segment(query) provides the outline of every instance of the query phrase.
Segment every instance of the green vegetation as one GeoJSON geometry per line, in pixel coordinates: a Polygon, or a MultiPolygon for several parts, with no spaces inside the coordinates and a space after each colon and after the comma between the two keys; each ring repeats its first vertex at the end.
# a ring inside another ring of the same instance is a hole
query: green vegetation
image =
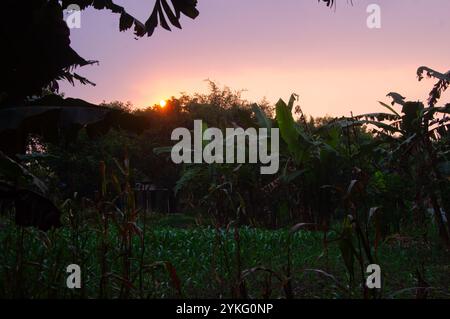
{"type": "MultiPolygon", "coordinates": [[[[101,252],[102,238],[94,227],[86,227],[79,231],[80,240],[73,242],[73,233],[68,228],[52,231],[47,234],[33,230],[19,231],[12,225],[8,225],[8,231],[0,233],[3,249],[0,253],[2,286],[0,297],[67,298],[125,297],[134,298],[227,298],[239,296],[236,264],[237,252],[234,230],[219,230],[209,227],[174,228],[168,227],[153,227],[150,223],[144,237],[145,243],[143,247],[138,237],[133,240],[133,253],[130,259],[130,281],[122,277],[120,236],[113,229],[108,239],[108,251],[105,257],[109,268],[105,273],[101,272],[102,256],[101,252]],[[72,264],[76,259],[83,270],[83,289],[71,290],[65,288],[66,273],[64,265],[72,264]],[[144,257],[145,263],[141,269],[141,248],[145,247],[144,257]],[[23,250],[16,250],[17,245],[23,240],[23,250]],[[104,291],[99,289],[103,274],[104,291]],[[13,267],[19,262],[19,269],[13,267]]],[[[450,298],[449,260],[448,255],[437,246],[418,237],[401,237],[391,236],[379,247],[378,256],[383,269],[384,285],[379,297],[390,298],[414,298],[424,293],[431,298],[450,298]],[[428,289],[412,289],[423,285],[422,280],[426,281],[428,289]]],[[[323,235],[315,232],[301,231],[292,236],[291,243],[291,264],[292,296],[296,298],[361,298],[365,295],[359,286],[351,286],[336,243],[330,244],[325,251],[322,243],[323,235]]],[[[286,298],[287,288],[286,284],[287,246],[290,234],[288,230],[271,231],[244,227],[239,230],[241,269],[247,297],[256,298],[286,298]]],[[[337,232],[333,231],[329,235],[336,238],[337,232]]]]}
{"type": "MultiPolygon", "coordinates": [[[[155,107],[133,112],[133,116],[145,122],[147,128],[140,136],[117,129],[91,140],[82,129],[79,138],[71,142],[49,143],[37,135],[30,139],[27,154],[15,159],[1,155],[2,192],[17,197],[3,197],[3,216],[0,220],[0,259],[1,297],[60,298],[157,298],[161,297],[308,298],[449,298],[449,187],[449,106],[436,106],[440,94],[448,87],[448,75],[420,67],[418,75],[425,71],[439,80],[431,93],[427,108],[422,102],[406,102],[398,93],[389,94],[394,100],[392,106],[381,103],[390,113],[374,113],[347,118],[306,120],[300,108],[295,106],[295,95],[286,103],[280,100],[274,108],[249,103],[241,99],[240,93],[211,84],[211,94],[188,96],[170,100],[165,108],[155,107]],[[172,164],[167,154],[171,131],[177,127],[192,127],[194,119],[201,119],[212,127],[278,127],[281,132],[280,169],[276,175],[260,175],[259,164],[172,164]],[[149,179],[172,190],[177,204],[170,215],[146,214],[135,204],[134,182],[149,179]],[[83,289],[73,291],[64,287],[65,267],[73,263],[80,265],[83,271],[83,289]],[[380,264],[383,276],[383,289],[370,291],[365,285],[368,264],[380,264]],[[23,190],[7,192],[15,185],[23,190]],[[395,111],[396,103],[402,106],[402,111],[395,111]],[[23,226],[38,226],[39,230],[23,226]]],[[[115,102],[112,106],[128,115],[131,111],[125,105],[115,102]]]]}
{"type": "MultiPolygon", "coordinates": [[[[100,106],[54,94],[58,89],[57,80],[93,84],[74,72],[74,68],[95,63],[79,56],[70,46],[70,32],[63,19],[63,11],[69,4],[110,10],[120,16],[120,31],[133,28],[136,36],[152,35],[158,25],[170,31],[171,26],[180,28],[181,15],[194,18],[199,14],[196,0],[158,0],[144,25],[111,0],[33,1],[33,5],[22,6],[20,1],[7,0],[1,13],[1,30],[7,44],[0,64],[0,129],[0,298],[214,298],[450,298],[450,148],[450,105],[438,105],[440,97],[450,84],[450,76],[422,66],[416,72],[420,81],[426,75],[437,80],[426,103],[419,101],[408,101],[398,93],[390,93],[391,105],[379,102],[386,111],[343,118],[307,119],[296,102],[300,98],[294,93],[287,102],[253,104],[241,99],[241,94],[210,82],[210,93],[172,98],[163,109],[157,106],[134,111],[129,104],[114,102],[100,106]],[[179,127],[191,128],[198,118],[209,127],[224,129],[230,127],[280,129],[280,169],[276,175],[261,175],[259,164],[174,164],[169,157],[172,130],[179,127]],[[144,211],[136,202],[135,184],[145,181],[170,190],[171,214],[144,211]],[[382,266],[383,289],[371,290],[366,287],[366,267],[372,263],[382,266]],[[66,266],[78,264],[82,272],[82,288],[73,290],[66,288],[66,266]]],[[[331,7],[336,3],[332,0],[318,0],[331,7]]]]}

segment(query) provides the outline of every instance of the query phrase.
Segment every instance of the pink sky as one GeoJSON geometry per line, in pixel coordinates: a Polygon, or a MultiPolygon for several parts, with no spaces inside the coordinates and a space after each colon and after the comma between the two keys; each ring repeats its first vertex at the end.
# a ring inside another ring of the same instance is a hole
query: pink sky
{"type": "MultiPolygon", "coordinates": [[[[119,17],[107,11],[86,10],[82,12],[82,27],[71,31],[72,46],[85,58],[100,60],[100,65],[81,68],[76,71],[96,83],[96,87],[62,84],[60,89],[68,96],[79,97],[95,103],[116,100],[132,102],[137,107],[145,107],[180,93],[206,92],[207,86],[204,80],[209,79],[236,89],[246,89],[244,97],[256,102],[265,97],[274,104],[278,98],[287,99],[292,92],[300,94],[300,102],[305,113],[313,116],[330,115],[348,115],[351,110],[356,114],[384,110],[376,101],[390,101],[384,96],[393,90],[413,100],[425,100],[434,83],[431,79],[419,83],[414,75],[418,66],[425,65],[443,72],[450,70],[450,41],[449,0],[353,0],[354,6],[349,5],[346,0],[338,0],[337,10],[332,10],[314,0],[199,0],[200,15],[196,20],[182,19],[183,30],[166,31],[159,28],[152,37],[135,40],[131,31],[123,33],[118,32],[119,17]],[[373,2],[381,6],[382,29],[367,29],[367,6],[373,2]]],[[[154,4],[154,0],[116,0],[139,19],[145,20],[154,4]]],[[[440,103],[450,102],[450,94],[446,93],[440,103]]]]}

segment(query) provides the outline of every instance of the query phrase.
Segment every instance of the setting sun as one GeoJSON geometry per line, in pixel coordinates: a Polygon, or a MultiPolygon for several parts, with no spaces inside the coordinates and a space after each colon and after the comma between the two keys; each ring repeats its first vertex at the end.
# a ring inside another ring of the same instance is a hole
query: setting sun
{"type": "MultiPolygon", "coordinates": [[[[281,1],[259,0],[2,0],[0,15],[0,40],[6,38],[0,52],[0,305],[17,312],[20,300],[81,300],[139,300],[168,317],[263,316],[276,318],[311,299],[330,304],[324,308],[304,303],[313,310],[345,311],[345,302],[406,300],[447,301],[447,313],[450,308],[450,52],[450,0],[287,0],[281,1]]],[[[359,319],[371,319],[355,311],[359,319]]]]}

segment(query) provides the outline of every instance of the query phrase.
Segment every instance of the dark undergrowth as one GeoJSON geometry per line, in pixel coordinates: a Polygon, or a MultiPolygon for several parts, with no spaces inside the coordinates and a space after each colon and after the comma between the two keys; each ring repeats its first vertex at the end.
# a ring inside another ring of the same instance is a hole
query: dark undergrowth
{"type": "MultiPolygon", "coordinates": [[[[134,237],[126,264],[124,264],[124,250],[117,229],[112,225],[106,239],[95,226],[85,225],[77,231],[68,227],[44,233],[33,229],[18,228],[5,220],[0,235],[0,277],[2,281],[0,288],[1,298],[160,298],[222,298],[241,297],[260,298],[365,298],[364,289],[358,280],[350,280],[337,244],[333,242],[338,232],[330,231],[327,235],[329,244],[324,244],[322,232],[301,231],[293,233],[289,230],[269,230],[250,228],[215,229],[211,227],[172,227],[170,219],[157,219],[147,226],[142,236],[134,237]],[[82,272],[82,288],[73,290],[66,288],[66,266],[76,263],[80,265],[82,272]],[[129,269],[124,271],[125,265],[129,265],[129,269]]],[[[377,258],[382,270],[383,286],[377,293],[376,298],[450,298],[450,261],[447,253],[432,239],[417,233],[399,234],[386,238],[377,250],[377,258]]],[[[429,237],[438,236],[431,228],[429,237]]]]}

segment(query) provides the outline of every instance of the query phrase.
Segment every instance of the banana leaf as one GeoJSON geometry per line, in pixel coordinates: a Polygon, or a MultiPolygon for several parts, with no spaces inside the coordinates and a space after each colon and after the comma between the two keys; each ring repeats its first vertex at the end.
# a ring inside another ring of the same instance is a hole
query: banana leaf
{"type": "Polygon", "coordinates": [[[57,143],[63,140],[68,143],[75,140],[80,130],[85,128],[89,136],[93,138],[105,134],[112,128],[120,128],[135,133],[140,133],[147,127],[146,120],[142,117],[136,116],[121,110],[98,106],[79,99],[65,98],[54,95],[50,95],[38,100],[34,100],[23,106],[5,106],[0,108],[0,150],[10,156],[18,154],[24,154],[30,135],[37,135],[43,138],[45,142],[57,143]]]}

